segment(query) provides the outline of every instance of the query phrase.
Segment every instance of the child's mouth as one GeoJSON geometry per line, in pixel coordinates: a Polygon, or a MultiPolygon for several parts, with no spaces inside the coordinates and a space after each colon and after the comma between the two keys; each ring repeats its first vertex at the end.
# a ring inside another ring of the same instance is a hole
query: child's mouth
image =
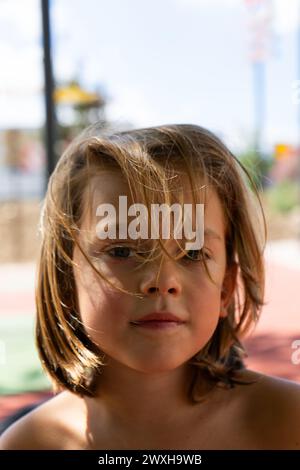
{"type": "Polygon", "coordinates": [[[183,324],[184,324],[184,322],[178,321],[155,320],[149,320],[147,321],[132,322],[130,323],[134,326],[145,328],[154,329],[166,329],[175,328],[183,324]]]}

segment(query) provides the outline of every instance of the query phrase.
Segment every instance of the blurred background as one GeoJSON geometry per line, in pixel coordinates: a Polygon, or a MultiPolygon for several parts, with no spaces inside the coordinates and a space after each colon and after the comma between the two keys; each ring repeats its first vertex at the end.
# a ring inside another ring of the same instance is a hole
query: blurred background
{"type": "Polygon", "coordinates": [[[34,299],[35,265],[39,246],[38,225],[39,213],[48,178],[59,156],[75,135],[90,123],[101,120],[104,128],[112,125],[120,129],[172,123],[194,123],[208,128],[217,134],[249,169],[259,185],[268,225],[268,240],[265,257],[267,273],[266,302],[259,325],[246,342],[248,353],[247,366],[263,372],[300,382],[300,298],[298,294],[300,280],[300,0],[133,0],[0,0],[0,344],[0,423],[19,408],[51,396],[49,381],[42,372],[35,350],[33,335],[35,310],[34,299]]]}

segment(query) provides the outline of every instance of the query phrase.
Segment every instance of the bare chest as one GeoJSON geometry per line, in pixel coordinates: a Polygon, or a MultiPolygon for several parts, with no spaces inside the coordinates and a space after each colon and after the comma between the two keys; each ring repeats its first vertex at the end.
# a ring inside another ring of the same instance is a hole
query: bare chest
{"type": "Polygon", "coordinates": [[[145,450],[149,449],[162,450],[170,449],[177,450],[192,450],[241,449],[253,449],[257,448],[256,437],[240,422],[236,422],[233,415],[229,421],[229,417],[218,420],[200,420],[196,425],[194,421],[175,425],[170,429],[162,424],[160,428],[152,431],[145,426],[134,432],[127,430],[114,429],[101,433],[87,433],[86,449],[97,449],[124,450],[128,449],[145,450]]]}

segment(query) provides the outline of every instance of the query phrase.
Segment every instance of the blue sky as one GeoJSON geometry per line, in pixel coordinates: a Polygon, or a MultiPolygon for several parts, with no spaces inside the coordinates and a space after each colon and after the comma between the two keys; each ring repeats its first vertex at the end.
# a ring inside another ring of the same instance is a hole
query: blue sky
{"type": "MultiPolygon", "coordinates": [[[[234,148],[245,147],[250,141],[254,124],[252,67],[250,57],[252,35],[249,28],[250,17],[244,0],[52,0],[53,46],[56,79],[60,81],[78,77],[88,89],[103,88],[109,98],[107,112],[109,118],[116,121],[129,121],[138,126],[180,122],[190,122],[202,125],[218,133],[234,148]]],[[[0,0],[0,55],[2,65],[0,69],[0,128],[40,126],[45,118],[42,95],[43,80],[39,0],[0,0]]],[[[264,130],[264,141],[267,148],[278,142],[296,142],[298,137],[297,119],[298,107],[292,100],[292,83],[298,79],[296,58],[297,0],[273,0],[273,13],[266,65],[266,120],[264,130]]]]}

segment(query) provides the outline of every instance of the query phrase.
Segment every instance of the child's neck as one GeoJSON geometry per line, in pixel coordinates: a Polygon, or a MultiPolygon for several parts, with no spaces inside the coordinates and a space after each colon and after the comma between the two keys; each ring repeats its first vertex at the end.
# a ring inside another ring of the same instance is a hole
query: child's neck
{"type": "Polygon", "coordinates": [[[119,426],[123,424],[130,429],[139,429],[141,425],[146,423],[154,429],[164,423],[171,422],[175,417],[180,418],[182,410],[182,416],[186,416],[187,409],[192,409],[193,406],[189,400],[188,395],[195,370],[188,364],[171,371],[155,374],[139,372],[112,361],[110,366],[105,367],[99,378],[97,397],[93,399],[86,399],[87,405],[91,412],[98,414],[119,426]]]}

